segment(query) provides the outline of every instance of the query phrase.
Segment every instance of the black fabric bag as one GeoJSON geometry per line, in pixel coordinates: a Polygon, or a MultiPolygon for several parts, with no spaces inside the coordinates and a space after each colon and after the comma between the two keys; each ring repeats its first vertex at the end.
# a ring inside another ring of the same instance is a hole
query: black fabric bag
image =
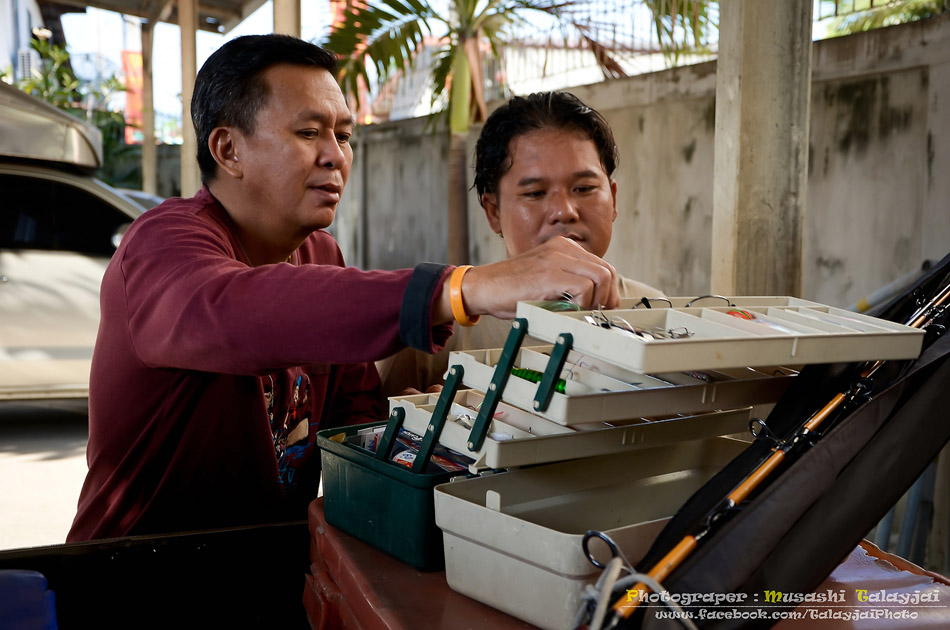
{"type": "MultiPolygon", "coordinates": [[[[724,514],[692,555],[663,582],[671,593],[745,593],[767,612],[791,609],[794,605],[768,605],[760,597],[766,589],[790,593],[811,593],[874,526],[937,455],[950,436],[950,335],[938,336],[935,325],[925,339],[923,352],[916,361],[888,361],[872,376],[873,386],[869,401],[856,400],[826,422],[813,445],[799,448],[742,504],[724,514]]],[[[772,441],[759,439],[688,500],[662,532],[637,569],[645,573],[683,537],[700,531],[707,514],[771,451],[772,441]]],[[[857,364],[812,365],[804,369],[765,421],[773,435],[783,440],[793,435],[801,424],[839,392],[847,392],[865,366],[857,364]]],[[[912,288],[873,314],[902,324],[918,309],[921,296],[927,296],[946,283],[950,270],[950,254],[912,288]]],[[[655,613],[662,608],[644,607],[619,627],[640,627],[650,630],[681,629],[681,622],[656,618],[655,613]]],[[[693,618],[701,628],[767,628],[775,621],[739,619],[706,622],[693,618]]],[[[945,325],[946,313],[937,320],[945,325]]]]}

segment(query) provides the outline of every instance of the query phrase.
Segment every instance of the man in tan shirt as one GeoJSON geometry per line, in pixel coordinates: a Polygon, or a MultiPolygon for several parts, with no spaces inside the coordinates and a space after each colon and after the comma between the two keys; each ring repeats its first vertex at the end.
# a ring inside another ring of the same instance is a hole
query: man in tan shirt
{"type": "MultiPolygon", "coordinates": [[[[560,235],[575,241],[591,253],[603,258],[610,244],[613,223],[617,216],[617,182],[611,178],[617,163],[617,148],[610,127],[600,114],[568,92],[547,92],[514,98],[488,116],[476,145],[475,186],[490,227],[503,238],[509,259],[560,235]]],[[[454,350],[503,347],[511,321],[485,316],[475,326],[459,327],[444,350],[434,355],[408,349],[377,363],[385,396],[395,396],[413,390],[438,389],[447,368],[449,353],[454,350]]],[[[645,284],[618,275],[620,297],[659,297],[663,293],[645,284]]]]}

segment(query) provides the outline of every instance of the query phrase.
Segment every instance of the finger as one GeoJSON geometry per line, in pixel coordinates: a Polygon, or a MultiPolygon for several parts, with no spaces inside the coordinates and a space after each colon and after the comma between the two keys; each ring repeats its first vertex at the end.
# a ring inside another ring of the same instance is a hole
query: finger
{"type": "MultiPolygon", "coordinates": [[[[595,310],[599,308],[615,308],[616,300],[609,288],[610,280],[606,280],[604,285],[600,286],[584,274],[577,272],[566,276],[558,286],[565,286],[570,287],[548,300],[564,300],[564,292],[569,293],[572,297],[571,301],[583,310],[595,310]]],[[[609,274],[604,277],[609,278],[609,274]]]]}
{"type": "Polygon", "coordinates": [[[608,263],[604,262],[610,273],[610,277],[606,285],[598,288],[606,289],[606,293],[597,298],[597,306],[602,306],[613,309],[618,307],[620,303],[619,286],[619,276],[614,267],[608,263]]]}
{"type": "Polygon", "coordinates": [[[550,295],[545,297],[544,301],[568,301],[583,309],[587,309],[594,298],[596,288],[594,282],[587,278],[569,271],[561,271],[553,281],[550,289],[550,295]]]}
{"type": "Polygon", "coordinates": [[[619,304],[619,285],[617,273],[613,266],[599,258],[581,249],[584,255],[576,258],[569,255],[561,261],[559,266],[561,271],[576,277],[572,279],[566,279],[561,282],[567,282],[561,292],[566,290],[579,299],[576,303],[590,309],[595,309],[601,306],[608,308],[616,308],[619,304]]]}

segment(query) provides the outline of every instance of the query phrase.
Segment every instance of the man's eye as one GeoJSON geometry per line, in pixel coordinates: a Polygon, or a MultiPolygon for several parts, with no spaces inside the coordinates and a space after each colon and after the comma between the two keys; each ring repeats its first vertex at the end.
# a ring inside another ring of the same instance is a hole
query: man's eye
{"type": "Polygon", "coordinates": [[[575,191],[582,193],[589,193],[595,191],[598,187],[591,185],[583,185],[575,187],[575,191]]]}
{"type": "Polygon", "coordinates": [[[351,134],[347,133],[340,133],[342,134],[337,134],[337,140],[340,144],[344,144],[348,143],[351,137],[351,134]]]}
{"type": "Polygon", "coordinates": [[[317,130],[309,129],[304,129],[306,130],[301,130],[297,132],[299,136],[308,139],[312,139],[318,137],[319,133],[317,130]]]}
{"type": "Polygon", "coordinates": [[[544,196],[545,192],[540,190],[534,190],[532,191],[527,191],[520,194],[524,197],[531,198],[539,198],[544,196]]]}

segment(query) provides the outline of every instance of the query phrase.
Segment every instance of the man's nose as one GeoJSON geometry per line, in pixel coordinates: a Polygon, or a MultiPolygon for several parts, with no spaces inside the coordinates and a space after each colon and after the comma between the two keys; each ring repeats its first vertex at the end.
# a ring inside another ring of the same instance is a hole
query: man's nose
{"type": "Polygon", "coordinates": [[[318,156],[318,165],[334,169],[340,169],[344,164],[346,157],[342,148],[335,137],[331,137],[323,146],[318,156]]]}
{"type": "Polygon", "coordinates": [[[575,204],[569,196],[558,192],[549,196],[549,206],[547,211],[548,219],[551,223],[573,223],[579,220],[579,213],[575,204]]]}

